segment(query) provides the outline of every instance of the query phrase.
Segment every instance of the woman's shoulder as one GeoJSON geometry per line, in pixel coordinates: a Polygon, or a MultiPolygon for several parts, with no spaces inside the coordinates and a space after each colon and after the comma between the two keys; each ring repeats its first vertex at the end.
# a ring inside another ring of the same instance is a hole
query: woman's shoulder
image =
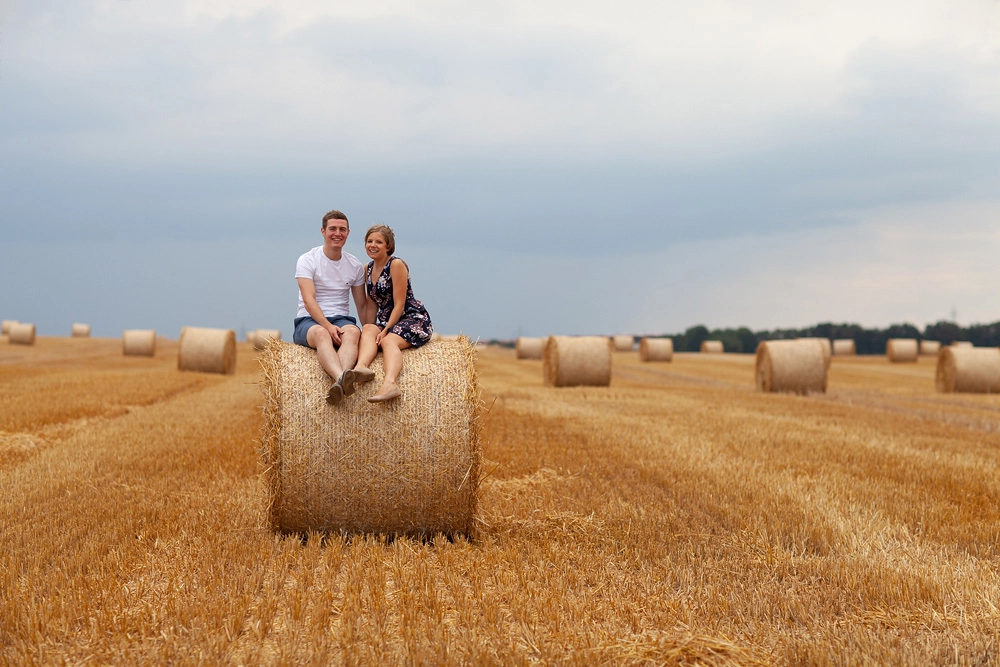
{"type": "Polygon", "coordinates": [[[402,270],[406,270],[408,273],[408,264],[401,258],[395,255],[394,255],[389,258],[388,263],[390,263],[391,268],[397,271],[402,270]],[[399,260],[398,264],[394,263],[393,260],[399,260]],[[394,268],[398,266],[401,268],[394,268]]]}

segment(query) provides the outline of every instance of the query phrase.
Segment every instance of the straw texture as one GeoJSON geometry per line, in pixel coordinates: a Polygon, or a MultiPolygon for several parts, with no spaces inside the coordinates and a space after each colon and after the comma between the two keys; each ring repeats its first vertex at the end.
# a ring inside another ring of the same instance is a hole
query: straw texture
{"type": "Polygon", "coordinates": [[[724,353],[724,346],[722,342],[717,340],[706,340],[701,343],[700,351],[703,353],[724,353]]]}
{"type": "Polygon", "coordinates": [[[263,350],[267,345],[270,340],[281,340],[281,331],[277,329],[258,329],[250,333],[253,335],[248,334],[248,341],[251,342],[255,350],[263,350]]]}
{"type": "Polygon", "coordinates": [[[832,352],[834,356],[852,356],[856,354],[856,342],[852,339],[838,339],[833,341],[832,348],[832,352]]]}
{"type": "Polygon", "coordinates": [[[10,329],[14,324],[18,324],[19,322],[15,320],[4,320],[0,322],[0,335],[6,335],[10,333],[10,329]]]}
{"type": "Polygon", "coordinates": [[[91,331],[91,327],[89,324],[77,323],[72,323],[71,333],[72,337],[90,337],[91,331]]]}
{"type": "Polygon", "coordinates": [[[939,341],[925,340],[920,340],[920,355],[924,355],[929,356],[936,355],[940,352],[941,344],[939,341]]]}
{"type": "Polygon", "coordinates": [[[634,337],[630,335],[614,335],[612,338],[614,349],[616,351],[623,352],[632,351],[634,347],[634,337]]]}
{"type": "Polygon", "coordinates": [[[384,378],[380,356],[371,364],[377,378],[334,407],[325,401],[331,382],[310,348],[276,341],[269,344],[259,359],[263,370],[264,420],[260,453],[272,527],[283,532],[328,531],[398,534],[428,536],[438,533],[474,535],[481,461],[480,418],[482,412],[474,350],[468,338],[455,341],[431,343],[403,353],[403,368],[398,380],[402,398],[376,406],[364,399],[376,391],[384,378]]]}
{"type": "Polygon", "coordinates": [[[661,361],[668,362],[672,361],[673,353],[673,340],[670,338],[656,338],[644,337],[640,340],[639,347],[639,359],[643,362],[650,362],[661,361]]]}
{"type": "Polygon", "coordinates": [[[918,357],[918,344],[916,339],[905,339],[897,338],[888,340],[886,349],[887,357],[890,362],[916,362],[918,357]]]}
{"type": "Polygon", "coordinates": [[[235,334],[233,330],[192,327],[184,327],[181,332],[178,353],[178,369],[183,370],[227,374],[234,374],[236,365],[236,345],[235,334]]]}
{"type": "Polygon", "coordinates": [[[123,341],[123,354],[127,356],[155,356],[156,338],[155,330],[125,330],[122,337],[123,341]]]}
{"type": "Polygon", "coordinates": [[[1000,393],[1000,348],[950,347],[943,347],[939,352],[936,373],[936,387],[939,392],[1000,393]]]}
{"type": "Polygon", "coordinates": [[[829,369],[832,355],[832,348],[830,339],[823,337],[804,337],[797,340],[806,340],[815,341],[819,343],[822,349],[824,358],[824,363],[827,369],[829,369]]]}
{"type": "Polygon", "coordinates": [[[11,325],[9,332],[9,342],[13,344],[34,345],[36,333],[34,324],[22,323],[18,322],[11,325]]]}
{"type": "Polygon", "coordinates": [[[518,337],[516,341],[515,350],[515,355],[517,359],[542,359],[545,344],[547,339],[538,337],[518,337]]]}
{"type": "Polygon", "coordinates": [[[612,350],[612,340],[602,336],[571,337],[567,336],[550,336],[545,347],[543,357],[543,377],[545,385],[556,387],[585,386],[609,386],[611,378],[612,350]]]}
{"type": "Polygon", "coordinates": [[[767,392],[789,392],[803,394],[827,391],[827,369],[822,342],[814,339],[787,340],[763,341],[758,345],[755,368],[757,390],[767,392]]]}

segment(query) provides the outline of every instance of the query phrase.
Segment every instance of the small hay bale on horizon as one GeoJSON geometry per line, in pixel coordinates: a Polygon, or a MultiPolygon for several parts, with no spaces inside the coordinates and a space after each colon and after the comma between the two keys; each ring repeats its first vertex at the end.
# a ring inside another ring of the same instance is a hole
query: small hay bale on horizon
{"type": "Polygon", "coordinates": [[[2,320],[0,323],[0,335],[8,335],[12,326],[20,322],[16,320],[2,320]]]}
{"type": "Polygon", "coordinates": [[[282,335],[280,329],[258,329],[253,332],[253,338],[251,341],[248,333],[248,339],[256,350],[263,350],[271,340],[282,340],[282,335]]]}
{"type": "Polygon", "coordinates": [[[758,346],[755,361],[755,383],[758,390],[765,392],[788,392],[802,394],[826,392],[828,365],[824,352],[824,348],[821,340],[807,339],[761,341],[758,346]]]}
{"type": "Polygon", "coordinates": [[[30,323],[23,323],[17,322],[10,327],[9,334],[9,341],[11,344],[30,345],[35,345],[36,333],[35,325],[30,323]]]}
{"type": "Polygon", "coordinates": [[[889,361],[894,363],[907,362],[916,362],[918,358],[918,343],[916,339],[910,338],[894,338],[888,340],[886,348],[886,354],[889,361]]]}
{"type": "Polygon", "coordinates": [[[539,337],[517,337],[515,345],[515,359],[542,359],[545,345],[547,338],[539,337]]]}
{"type": "Polygon", "coordinates": [[[856,355],[856,343],[854,339],[837,339],[833,341],[832,348],[832,354],[835,356],[852,356],[856,355]]]}
{"type": "Polygon", "coordinates": [[[178,370],[225,374],[234,374],[236,366],[236,345],[234,330],[194,327],[187,326],[182,328],[178,351],[178,370]]]}
{"type": "Polygon", "coordinates": [[[672,361],[674,349],[672,338],[644,337],[640,339],[639,348],[639,359],[643,362],[668,362],[672,361]]]}
{"type": "Polygon", "coordinates": [[[724,353],[724,346],[722,341],[714,340],[706,340],[701,343],[700,350],[701,353],[717,354],[724,353]]]}
{"type": "Polygon", "coordinates": [[[558,387],[585,386],[609,386],[611,379],[612,353],[613,342],[608,338],[603,336],[550,336],[546,343],[543,355],[543,378],[545,386],[558,387]]]}
{"type": "Polygon", "coordinates": [[[953,347],[949,346],[940,348],[936,369],[935,378],[936,391],[946,393],[962,392],[969,393],[1000,393],[1000,348],[953,347]]]}
{"type": "Polygon", "coordinates": [[[91,333],[91,327],[89,324],[79,323],[73,323],[71,329],[71,337],[90,337],[91,333]]]}
{"type": "Polygon", "coordinates": [[[483,409],[475,361],[475,351],[468,338],[443,342],[405,351],[398,381],[403,397],[389,403],[374,405],[364,400],[378,389],[384,376],[381,355],[370,365],[377,377],[333,407],[325,402],[331,381],[318,362],[315,351],[298,345],[276,342],[268,345],[259,358],[263,374],[264,414],[260,453],[271,527],[285,533],[315,531],[421,536],[475,534],[481,459],[480,429],[483,409]]]}
{"type": "Polygon", "coordinates": [[[951,347],[964,347],[969,348],[974,347],[973,343],[969,341],[954,341],[951,345],[951,347]]]}
{"type": "Polygon", "coordinates": [[[155,356],[156,338],[155,330],[125,330],[122,335],[123,345],[123,355],[128,356],[155,356]]]}
{"type": "Polygon", "coordinates": [[[936,356],[940,352],[941,344],[939,341],[927,340],[921,340],[919,354],[922,356],[936,356]]]}
{"type": "Polygon", "coordinates": [[[631,335],[614,335],[612,338],[613,345],[616,352],[628,352],[633,350],[634,346],[634,337],[631,335]]]}

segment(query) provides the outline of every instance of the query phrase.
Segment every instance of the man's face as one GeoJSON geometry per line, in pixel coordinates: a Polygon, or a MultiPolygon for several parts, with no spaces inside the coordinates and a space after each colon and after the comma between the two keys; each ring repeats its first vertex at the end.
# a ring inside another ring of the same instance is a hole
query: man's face
{"type": "Polygon", "coordinates": [[[349,229],[346,222],[340,219],[331,219],[327,221],[326,226],[322,232],[326,243],[329,247],[342,249],[345,244],[349,234],[349,229]]]}

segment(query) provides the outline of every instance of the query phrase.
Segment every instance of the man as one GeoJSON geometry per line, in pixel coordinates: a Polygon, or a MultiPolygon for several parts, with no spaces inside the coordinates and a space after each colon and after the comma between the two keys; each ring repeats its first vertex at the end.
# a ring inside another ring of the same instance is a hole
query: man
{"type": "Polygon", "coordinates": [[[350,231],[348,219],[341,211],[333,210],[323,216],[321,231],[325,243],[301,255],[297,262],[295,275],[299,289],[298,311],[295,321],[293,342],[315,349],[321,366],[335,381],[328,393],[327,402],[334,406],[346,396],[354,393],[355,375],[353,369],[357,361],[360,329],[356,320],[349,315],[349,295],[352,293],[360,319],[364,322],[367,303],[364,287],[364,267],[359,259],[343,250],[350,231]]]}

